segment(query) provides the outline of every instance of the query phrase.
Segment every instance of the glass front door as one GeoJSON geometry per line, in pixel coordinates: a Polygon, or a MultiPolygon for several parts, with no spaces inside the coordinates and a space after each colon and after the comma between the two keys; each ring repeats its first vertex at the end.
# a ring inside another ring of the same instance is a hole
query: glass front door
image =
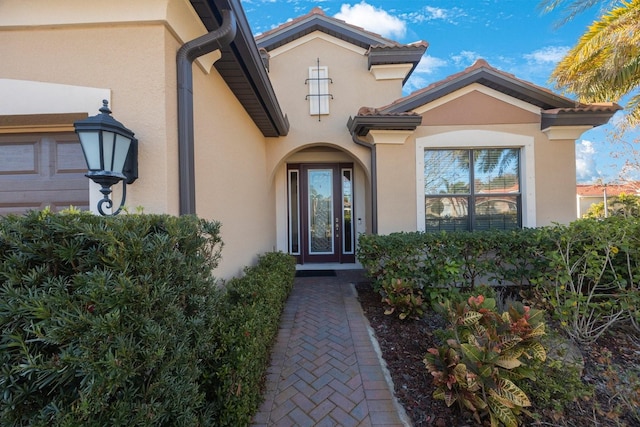
{"type": "Polygon", "coordinates": [[[289,252],[297,256],[300,263],[343,262],[355,262],[352,215],[353,189],[353,166],[349,164],[296,164],[288,166],[289,242],[289,252]]]}
{"type": "Polygon", "coordinates": [[[335,253],[334,241],[339,229],[338,225],[334,230],[333,224],[334,210],[334,200],[333,189],[334,171],[332,167],[325,169],[307,169],[307,200],[308,206],[307,210],[308,234],[308,253],[311,255],[330,255],[335,253]]]}

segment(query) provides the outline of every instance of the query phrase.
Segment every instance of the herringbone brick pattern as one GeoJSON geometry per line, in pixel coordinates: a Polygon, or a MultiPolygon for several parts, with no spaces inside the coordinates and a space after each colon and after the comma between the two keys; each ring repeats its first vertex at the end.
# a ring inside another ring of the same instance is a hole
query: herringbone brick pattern
{"type": "Polygon", "coordinates": [[[253,421],[253,427],[267,426],[405,426],[402,410],[395,402],[369,334],[366,321],[349,280],[355,276],[356,272],[339,271],[337,277],[297,278],[281,319],[280,328],[272,353],[263,403],[253,421]]]}

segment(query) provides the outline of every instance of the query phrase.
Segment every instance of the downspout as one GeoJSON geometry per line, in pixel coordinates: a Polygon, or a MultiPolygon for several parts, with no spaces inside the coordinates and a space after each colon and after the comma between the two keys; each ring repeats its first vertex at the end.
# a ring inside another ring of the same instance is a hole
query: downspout
{"type": "Polygon", "coordinates": [[[231,10],[222,10],[222,25],[217,29],[183,44],[177,53],[178,127],[179,171],[179,215],[196,214],[195,186],[194,143],[193,92],[193,77],[192,62],[199,57],[217,50],[230,43],[235,38],[237,25],[235,16],[231,10]]]}
{"type": "Polygon", "coordinates": [[[372,226],[372,234],[378,234],[377,196],[377,163],[376,148],[374,144],[370,144],[359,139],[353,131],[352,136],[353,142],[370,150],[371,154],[371,198],[372,210],[371,214],[372,226]]]}

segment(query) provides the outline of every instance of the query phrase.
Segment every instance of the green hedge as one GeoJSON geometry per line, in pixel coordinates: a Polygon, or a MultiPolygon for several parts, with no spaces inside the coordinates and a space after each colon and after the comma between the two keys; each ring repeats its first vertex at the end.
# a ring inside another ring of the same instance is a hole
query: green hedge
{"type": "Polygon", "coordinates": [[[269,253],[260,258],[257,266],[245,269],[245,274],[242,278],[232,279],[227,283],[214,328],[216,332],[216,342],[221,344],[216,351],[208,371],[215,373],[212,382],[215,425],[232,427],[249,424],[261,401],[261,387],[266,367],[268,366],[271,346],[277,334],[280,316],[287,298],[292,288],[295,274],[295,258],[281,253],[269,253]]]}
{"type": "Polygon", "coordinates": [[[547,261],[544,253],[553,245],[537,228],[505,231],[498,230],[471,232],[462,231],[431,233],[416,232],[410,233],[396,233],[384,236],[378,235],[364,235],[359,238],[358,259],[374,281],[374,286],[379,287],[393,278],[414,283],[421,289],[431,289],[457,287],[462,288],[472,288],[478,284],[527,285],[538,282],[548,274],[547,261]]]}
{"type": "Polygon", "coordinates": [[[285,299],[294,276],[294,263],[285,254],[269,254],[261,259],[257,268],[247,268],[245,278],[231,281],[228,290],[217,285],[212,275],[221,255],[220,224],[189,216],[127,215],[111,218],[76,213],[54,214],[45,211],[0,219],[0,426],[155,425],[159,426],[246,425],[259,401],[260,363],[264,372],[279,313],[277,307],[255,318],[257,309],[285,299]],[[247,365],[245,359],[257,360],[247,365]]]}
{"type": "Polygon", "coordinates": [[[478,285],[534,287],[545,306],[559,321],[561,325],[571,337],[579,341],[592,342],[615,324],[631,326],[640,332],[640,219],[634,218],[612,217],[605,219],[580,219],[568,225],[557,225],[535,229],[499,231],[424,233],[398,233],[385,236],[364,235],[359,238],[358,258],[372,279],[374,288],[381,293],[389,306],[404,315],[421,311],[423,298],[427,301],[438,299],[453,289],[463,288],[472,289],[478,285]]]}

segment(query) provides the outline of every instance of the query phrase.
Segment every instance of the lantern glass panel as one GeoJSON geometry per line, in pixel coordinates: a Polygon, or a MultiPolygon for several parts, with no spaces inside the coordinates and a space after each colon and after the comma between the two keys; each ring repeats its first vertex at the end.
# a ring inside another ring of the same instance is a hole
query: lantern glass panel
{"type": "Polygon", "coordinates": [[[102,131],[102,139],[103,161],[103,169],[106,171],[113,171],[113,158],[115,139],[115,134],[112,132],[102,131]]]}
{"type": "Polygon", "coordinates": [[[100,159],[100,155],[99,132],[95,131],[83,131],[78,133],[79,137],[87,165],[89,170],[101,170],[100,159]]]}
{"type": "Polygon", "coordinates": [[[116,143],[113,161],[113,171],[120,173],[122,173],[127,157],[130,147],[131,143],[131,139],[126,137],[122,135],[116,134],[116,143]]]}

